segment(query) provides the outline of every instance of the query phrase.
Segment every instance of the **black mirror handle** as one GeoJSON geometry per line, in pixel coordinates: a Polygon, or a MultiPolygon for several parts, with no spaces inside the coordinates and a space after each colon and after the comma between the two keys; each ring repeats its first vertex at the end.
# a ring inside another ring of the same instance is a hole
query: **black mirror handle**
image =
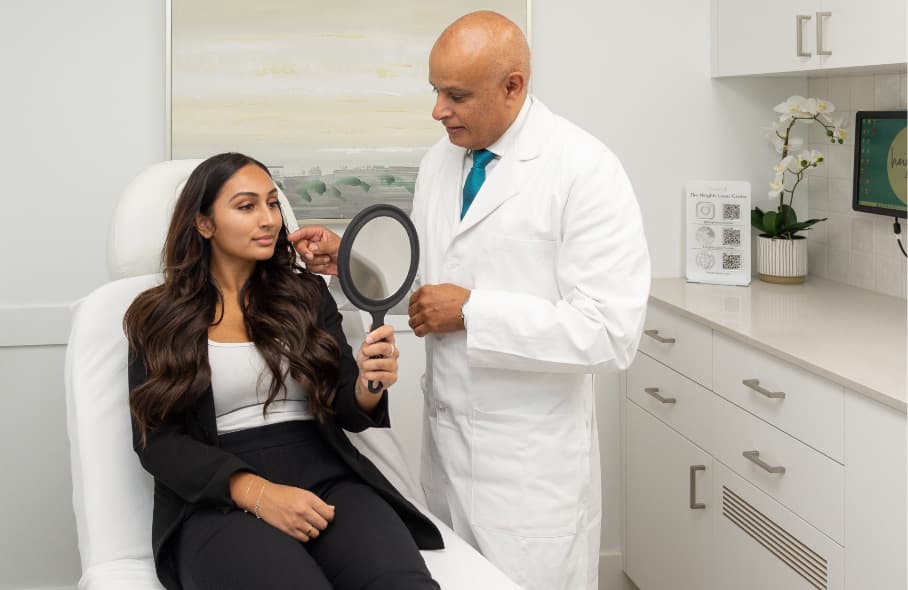
{"type": "MultiPolygon", "coordinates": [[[[372,318],[372,324],[370,330],[371,331],[384,324],[385,312],[384,310],[379,310],[371,312],[372,318]]],[[[377,394],[384,391],[384,387],[382,382],[374,382],[370,380],[368,383],[368,390],[370,393],[377,394]]],[[[380,354],[379,356],[370,357],[373,358],[381,358],[380,354]]]]}

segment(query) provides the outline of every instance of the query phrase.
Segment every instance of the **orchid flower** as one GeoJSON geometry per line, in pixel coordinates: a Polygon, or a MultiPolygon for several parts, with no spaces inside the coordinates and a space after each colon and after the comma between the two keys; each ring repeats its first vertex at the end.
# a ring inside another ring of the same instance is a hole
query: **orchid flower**
{"type": "Polygon", "coordinates": [[[831,102],[821,99],[814,99],[816,102],[816,113],[821,114],[828,115],[835,111],[835,106],[831,102]]]}
{"type": "Polygon", "coordinates": [[[773,111],[780,113],[779,121],[784,124],[786,124],[791,121],[794,117],[802,112],[802,104],[807,100],[803,97],[795,95],[790,97],[785,101],[775,106],[773,111]]]}
{"type": "Polygon", "coordinates": [[[841,121],[832,122],[828,115],[836,109],[829,101],[816,98],[806,98],[795,95],[773,107],[779,116],[766,131],[781,159],[773,167],[774,177],[769,186],[768,197],[774,201],[778,200],[777,211],[764,213],[758,206],[752,211],[752,225],[765,235],[792,239],[799,232],[824,219],[797,220],[793,205],[796,190],[810,168],[814,168],[824,161],[824,155],[816,150],[800,150],[804,139],[792,136],[792,129],[799,121],[808,124],[815,122],[823,126],[832,143],[842,143],[846,134],[841,121]]]}

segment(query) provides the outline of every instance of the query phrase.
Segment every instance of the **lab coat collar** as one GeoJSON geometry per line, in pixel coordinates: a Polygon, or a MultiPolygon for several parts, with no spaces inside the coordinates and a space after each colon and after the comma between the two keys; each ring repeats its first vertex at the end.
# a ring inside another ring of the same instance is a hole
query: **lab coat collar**
{"type": "MultiPolygon", "coordinates": [[[[529,96],[524,106],[526,119],[519,126],[513,125],[496,144],[500,144],[513,129],[514,135],[505,139],[509,143],[513,140],[512,154],[505,152],[483,185],[475,200],[458,226],[454,238],[470,229],[506,201],[519,193],[525,181],[527,164],[541,154],[552,127],[553,115],[541,102],[529,96]]],[[[456,169],[459,177],[462,166],[461,158],[456,169]]],[[[464,148],[457,148],[462,157],[465,153],[464,148]]]]}

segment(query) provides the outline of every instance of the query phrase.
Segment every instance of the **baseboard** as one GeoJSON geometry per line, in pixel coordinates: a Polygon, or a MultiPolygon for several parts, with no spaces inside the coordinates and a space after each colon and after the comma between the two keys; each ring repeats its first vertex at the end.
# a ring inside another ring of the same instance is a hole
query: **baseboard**
{"type": "Polygon", "coordinates": [[[601,553],[599,561],[599,590],[638,590],[636,586],[623,572],[623,555],[620,553],[601,553]]]}

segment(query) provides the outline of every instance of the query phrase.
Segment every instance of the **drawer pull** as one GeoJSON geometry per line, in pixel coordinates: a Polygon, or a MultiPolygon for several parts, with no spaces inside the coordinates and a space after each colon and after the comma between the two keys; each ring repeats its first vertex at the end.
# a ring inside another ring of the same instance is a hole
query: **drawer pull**
{"type": "Polygon", "coordinates": [[[744,451],[743,456],[769,473],[780,474],[784,474],[787,469],[783,466],[771,466],[759,458],[760,453],[757,449],[752,451],[744,451]]]}
{"type": "Polygon", "coordinates": [[[797,48],[796,55],[799,57],[811,57],[812,53],[804,51],[803,45],[803,23],[810,20],[812,16],[806,15],[796,15],[796,38],[797,48]]]}
{"type": "Polygon", "coordinates": [[[816,39],[817,55],[826,55],[824,56],[832,55],[832,51],[823,49],[824,42],[823,37],[823,33],[824,29],[823,24],[823,18],[832,16],[832,12],[817,12],[816,15],[817,20],[816,23],[816,39]]]}
{"type": "Polygon", "coordinates": [[[659,330],[651,329],[653,330],[644,330],[644,334],[652,338],[661,343],[665,343],[669,344],[671,343],[675,343],[675,338],[671,337],[667,338],[659,335],[659,330]]]}
{"type": "Polygon", "coordinates": [[[696,484],[695,473],[698,471],[706,471],[706,465],[692,465],[690,468],[690,509],[705,509],[706,507],[705,503],[700,503],[696,502],[696,484]]]}
{"type": "Polygon", "coordinates": [[[760,386],[758,379],[744,379],[742,382],[745,386],[759,393],[768,398],[775,399],[785,399],[786,395],[784,392],[772,392],[760,386]]]}
{"type": "Polygon", "coordinates": [[[664,404],[673,404],[677,402],[676,398],[670,397],[664,397],[659,394],[659,388],[655,387],[648,387],[644,388],[644,392],[650,395],[659,401],[664,404]]]}

